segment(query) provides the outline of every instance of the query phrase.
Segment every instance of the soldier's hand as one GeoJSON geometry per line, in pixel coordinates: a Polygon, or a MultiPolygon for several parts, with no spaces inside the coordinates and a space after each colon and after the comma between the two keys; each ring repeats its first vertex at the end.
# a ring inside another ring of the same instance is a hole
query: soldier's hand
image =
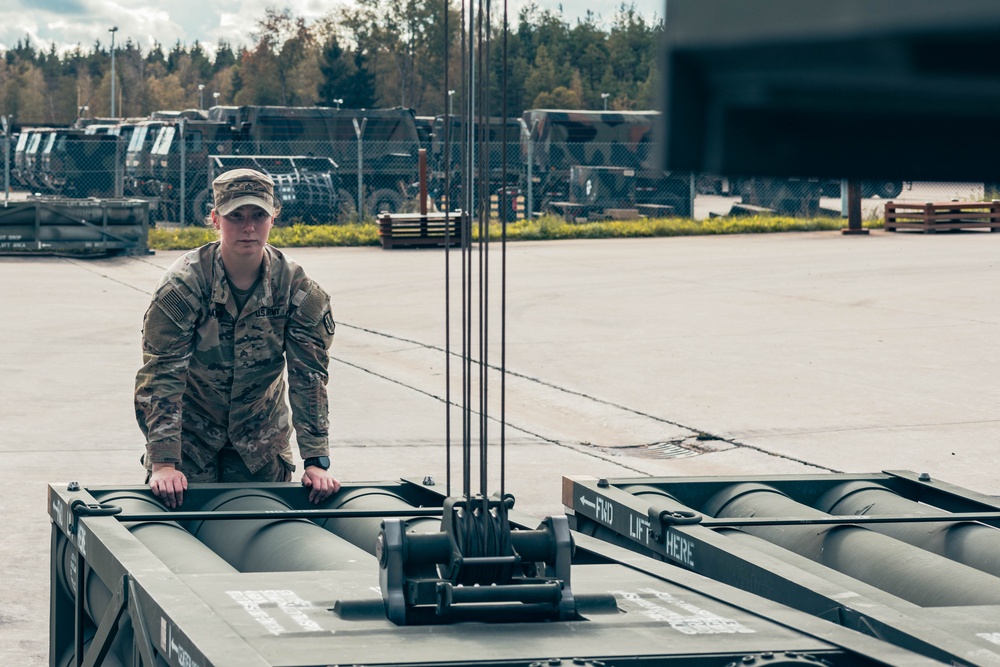
{"type": "Polygon", "coordinates": [[[167,507],[172,509],[180,506],[183,501],[183,495],[188,486],[187,477],[171,463],[154,463],[149,481],[149,485],[154,495],[160,499],[167,507]]]}
{"type": "Polygon", "coordinates": [[[305,469],[302,479],[302,485],[310,490],[309,495],[309,502],[316,504],[324,501],[340,489],[340,484],[329,471],[317,466],[310,466],[305,469]]]}

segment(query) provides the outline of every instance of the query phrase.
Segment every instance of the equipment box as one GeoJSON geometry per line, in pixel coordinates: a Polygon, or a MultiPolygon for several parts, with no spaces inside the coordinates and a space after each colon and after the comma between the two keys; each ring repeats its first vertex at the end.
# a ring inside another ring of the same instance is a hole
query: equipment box
{"type": "Polygon", "coordinates": [[[148,235],[149,201],[134,199],[74,199],[52,197],[5,203],[0,209],[0,253],[73,252],[115,254],[119,253],[144,254],[148,252],[148,235]]]}

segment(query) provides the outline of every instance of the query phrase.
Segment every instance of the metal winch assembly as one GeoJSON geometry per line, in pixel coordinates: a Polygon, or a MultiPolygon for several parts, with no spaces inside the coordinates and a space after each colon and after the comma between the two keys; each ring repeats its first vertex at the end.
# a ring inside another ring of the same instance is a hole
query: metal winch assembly
{"type": "Polygon", "coordinates": [[[407,533],[402,519],[386,519],[378,539],[376,554],[380,565],[380,583],[388,619],[399,625],[457,620],[569,620],[576,616],[570,581],[572,542],[566,517],[548,517],[537,530],[511,530],[506,511],[514,503],[510,495],[500,500],[476,496],[470,499],[448,498],[444,502],[441,529],[439,533],[407,533]]]}

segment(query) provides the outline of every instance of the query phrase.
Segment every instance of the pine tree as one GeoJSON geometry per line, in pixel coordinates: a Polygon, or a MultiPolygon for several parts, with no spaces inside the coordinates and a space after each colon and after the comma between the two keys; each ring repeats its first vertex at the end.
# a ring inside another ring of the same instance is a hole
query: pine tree
{"type": "Polygon", "coordinates": [[[321,58],[320,67],[322,78],[318,91],[318,98],[317,103],[321,106],[335,106],[334,100],[341,99],[351,80],[351,70],[352,66],[335,35],[331,35],[326,41],[321,58]]]}

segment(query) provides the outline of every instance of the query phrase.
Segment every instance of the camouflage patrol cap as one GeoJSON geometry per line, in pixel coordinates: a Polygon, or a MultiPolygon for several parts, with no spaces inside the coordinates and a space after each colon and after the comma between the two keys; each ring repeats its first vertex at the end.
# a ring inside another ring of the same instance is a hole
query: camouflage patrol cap
{"type": "Polygon", "coordinates": [[[217,177],[213,182],[214,205],[217,212],[224,216],[243,205],[250,204],[257,206],[265,210],[269,215],[274,216],[280,209],[280,204],[276,199],[274,193],[274,182],[269,176],[253,169],[241,168],[228,171],[217,177]]]}

